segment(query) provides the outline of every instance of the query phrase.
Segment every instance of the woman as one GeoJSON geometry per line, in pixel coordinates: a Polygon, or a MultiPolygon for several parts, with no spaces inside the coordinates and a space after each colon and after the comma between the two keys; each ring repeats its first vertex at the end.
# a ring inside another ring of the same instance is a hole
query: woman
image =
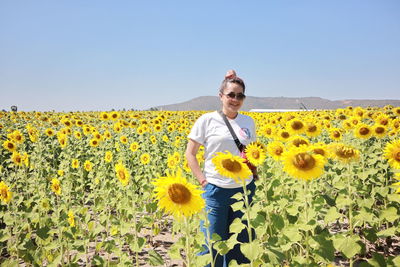
{"type": "MultiPolygon", "coordinates": [[[[209,226],[208,228],[210,236],[214,233],[218,234],[223,240],[227,240],[230,236],[229,231],[229,226],[235,218],[241,218],[243,213],[240,211],[233,212],[230,206],[236,201],[230,198],[238,192],[243,192],[243,187],[232,179],[220,175],[216,170],[214,165],[211,161],[216,152],[224,152],[227,150],[235,155],[240,155],[240,152],[229,129],[222,116],[218,111],[215,111],[201,116],[195,123],[188,137],[189,139],[186,151],[187,162],[193,173],[205,191],[203,197],[206,201],[206,208],[208,215],[209,226]],[[200,145],[204,145],[205,155],[205,164],[204,171],[202,171],[196,158],[200,145]]],[[[222,112],[227,118],[242,145],[247,145],[256,140],[254,120],[251,117],[238,113],[245,99],[245,85],[242,79],[236,76],[236,72],[230,69],[227,73],[221,85],[219,95],[222,105],[222,112]]],[[[233,249],[224,256],[218,256],[216,262],[216,266],[228,266],[230,260],[235,259],[239,264],[249,262],[240,251],[239,243],[233,249]]],[[[255,188],[253,177],[249,177],[247,181],[247,188],[251,193],[249,197],[250,202],[254,194],[255,188]]],[[[247,231],[244,229],[238,236],[239,242],[248,242],[248,238],[247,231]]],[[[201,222],[201,229],[206,235],[206,230],[201,222]]],[[[207,249],[200,254],[210,253],[207,249]]],[[[215,250],[212,255],[215,256],[215,250]]]]}

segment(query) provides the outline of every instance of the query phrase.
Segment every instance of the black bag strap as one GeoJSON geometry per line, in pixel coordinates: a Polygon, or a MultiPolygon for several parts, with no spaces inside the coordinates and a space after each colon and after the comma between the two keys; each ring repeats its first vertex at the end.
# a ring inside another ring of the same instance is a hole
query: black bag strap
{"type": "Polygon", "coordinates": [[[233,137],[236,144],[240,152],[242,152],[243,151],[245,146],[240,142],[232,127],[227,118],[225,114],[220,110],[218,112],[224,120],[230,132],[233,137]]]}

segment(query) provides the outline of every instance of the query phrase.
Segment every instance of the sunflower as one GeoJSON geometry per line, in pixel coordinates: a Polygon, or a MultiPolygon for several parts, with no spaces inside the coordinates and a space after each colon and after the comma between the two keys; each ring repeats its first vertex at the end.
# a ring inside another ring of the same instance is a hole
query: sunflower
{"type": "Polygon", "coordinates": [[[150,162],[150,155],[147,153],[145,153],[140,156],[140,160],[142,164],[142,165],[146,165],[147,164],[150,162]]]}
{"type": "Polygon", "coordinates": [[[291,137],[290,137],[287,143],[287,144],[289,148],[293,146],[298,147],[303,145],[305,146],[309,146],[309,140],[307,138],[300,136],[293,136],[291,137]]]}
{"type": "Polygon", "coordinates": [[[124,144],[126,144],[128,142],[128,138],[124,135],[120,136],[120,142],[124,144]]]}
{"type": "Polygon", "coordinates": [[[303,146],[299,147],[293,147],[282,155],[283,159],[284,166],[283,170],[293,177],[295,178],[302,179],[307,181],[310,180],[315,179],[322,175],[324,171],[324,167],[326,160],[323,156],[314,153],[310,151],[309,147],[303,146]]]}
{"type": "Polygon", "coordinates": [[[275,142],[268,143],[267,147],[267,151],[270,156],[275,160],[278,161],[281,159],[282,155],[285,150],[285,148],[284,144],[278,141],[273,141],[275,142]]]}
{"type": "Polygon", "coordinates": [[[78,159],[73,159],[71,163],[71,167],[75,169],[79,168],[80,163],[79,163],[78,159]]]}
{"type": "Polygon", "coordinates": [[[246,164],[244,159],[239,156],[233,155],[228,151],[225,153],[221,152],[217,152],[215,156],[212,158],[212,162],[215,166],[215,170],[216,169],[220,175],[234,179],[239,184],[239,179],[243,181],[249,178],[252,173],[246,164]]]}
{"type": "Polygon", "coordinates": [[[95,138],[93,138],[89,141],[89,145],[92,147],[97,147],[99,144],[99,140],[95,138]]]}
{"type": "Polygon", "coordinates": [[[0,197],[1,201],[5,201],[3,202],[8,203],[11,201],[12,196],[12,192],[8,190],[10,189],[9,188],[2,180],[0,183],[0,197]]]}
{"type": "Polygon", "coordinates": [[[358,150],[350,146],[344,144],[338,143],[331,143],[328,148],[330,151],[333,158],[337,159],[344,163],[349,163],[349,162],[358,160],[360,156],[358,150]]]}
{"type": "Polygon", "coordinates": [[[384,151],[384,157],[389,160],[388,161],[390,165],[391,166],[396,169],[400,169],[400,139],[396,140],[392,140],[394,141],[387,143],[385,148],[384,151]]]}
{"type": "Polygon", "coordinates": [[[200,212],[205,207],[205,202],[201,195],[204,192],[196,186],[188,182],[186,178],[182,176],[182,172],[179,168],[176,173],[172,172],[166,171],[167,176],[154,179],[152,183],[155,187],[154,191],[154,195],[158,202],[158,207],[162,209],[166,212],[173,215],[176,219],[181,219],[184,217],[189,217],[200,212]]]}
{"type": "Polygon", "coordinates": [[[374,136],[378,138],[381,138],[385,137],[388,132],[387,128],[385,126],[381,125],[374,125],[372,128],[372,132],[374,136]]]}
{"type": "Polygon", "coordinates": [[[68,213],[68,219],[67,219],[70,226],[70,227],[74,227],[75,225],[75,217],[73,211],[70,210],[68,213]]]}
{"type": "Polygon", "coordinates": [[[101,112],[100,117],[101,120],[108,120],[109,118],[109,114],[106,112],[101,112]]]}
{"type": "Polygon", "coordinates": [[[67,135],[63,134],[57,134],[57,138],[59,143],[62,149],[63,147],[63,149],[67,146],[68,140],[68,139],[67,135]]]}
{"type": "Polygon", "coordinates": [[[307,122],[305,128],[305,132],[308,137],[316,137],[320,135],[322,128],[316,124],[312,122],[307,122]]]}
{"type": "Polygon", "coordinates": [[[176,166],[177,168],[178,162],[176,160],[176,158],[172,155],[168,155],[167,162],[167,167],[170,169],[175,170],[176,166]]]}
{"type": "Polygon", "coordinates": [[[104,158],[105,161],[109,163],[112,161],[113,157],[113,155],[111,151],[106,151],[104,158]]]}
{"type": "Polygon", "coordinates": [[[15,142],[19,144],[22,144],[24,141],[25,140],[22,134],[19,130],[15,130],[10,134],[8,134],[8,138],[15,142]]]}
{"type": "Polygon", "coordinates": [[[284,129],[281,129],[277,131],[276,135],[279,140],[283,141],[287,141],[291,136],[291,134],[289,133],[290,132],[284,129]]]}
{"type": "Polygon", "coordinates": [[[354,130],[354,134],[357,138],[364,139],[368,139],[372,135],[372,131],[369,125],[363,123],[359,123],[354,130]]]}
{"type": "Polygon", "coordinates": [[[57,174],[60,176],[64,176],[65,173],[64,170],[61,169],[57,171],[57,174]]]}
{"type": "Polygon", "coordinates": [[[82,137],[82,135],[80,131],[74,131],[74,137],[77,139],[81,139],[82,137]]]}
{"type": "Polygon", "coordinates": [[[338,128],[333,128],[329,130],[329,134],[331,139],[337,141],[341,140],[342,138],[342,134],[340,129],[338,128]]]}
{"type": "Polygon", "coordinates": [[[310,147],[310,151],[311,151],[316,154],[318,154],[326,158],[329,158],[331,156],[327,145],[323,143],[319,142],[318,143],[312,144],[310,147]]]}
{"type": "Polygon", "coordinates": [[[304,133],[304,132],[306,128],[304,123],[299,119],[292,119],[286,123],[286,129],[287,129],[293,134],[299,134],[304,133]]]}
{"type": "Polygon", "coordinates": [[[158,124],[156,124],[156,126],[155,124],[153,128],[155,132],[160,132],[162,129],[162,125],[158,124]]]}
{"type": "Polygon", "coordinates": [[[8,140],[6,140],[3,144],[3,148],[4,148],[10,152],[15,152],[16,150],[16,146],[12,141],[8,140]]]}
{"type": "Polygon", "coordinates": [[[265,161],[266,157],[266,153],[264,145],[258,142],[253,142],[246,146],[246,147],[245,151],[247,160],[252,164],[255,166],[259,166],[260,165],[265,161]]]}
{"type": "Polygon", "coordinates": [[[89,172],[91,171],[93,167],[92,163],[88,160],[86,160],[84,164],[84,169],[89,172]]]}
{"type": "Polygon", "coordinates": [[[11,157],[11,158],[13,162],[16,166],[22,166],[23,160],[22,155],[18,152],[14,151],[11,157]]]}
{"type": "Polygon", "coordinates": [[[132,152],[136,152],[139,148],[140,147],[138,143],[139,142],[134,142],[130,144],[130,149],[132,152]]]}
{"type": "Polygon", "coordinates": [[[130,175],[127,169],[122,163],[123,162],[118,162],[120,163],[115,164],[115,169],[116,175],[119,180],[123,186],[127,186],[129,182],[130,178],[130,175]]]}
{"type": "Polygon", "coordinates": [[[112,113],[111,111],[110,118],[115,121],[116,120],[118,120],[121,116],[121,114],[119,112],[115,111],[113,111],[112,113]]]}
{"type": "Polygon", "coordinates": [[[152,135],[150,138],[150,140],[152,144],[156,144],[157,143],[157,139],[156,136],[152,135]]]}
{"type": "Polygon", "coordinates": [[[261,128],[260,133],[261,135],[267,138],[272,138],[275,132],[276,132],[276,128],[274,127],[268,126],[270,125],[266,125],[261,128]]]}
{"type": "Polygon", "coordinates": [[[56,178],[54,178],[50,181],[52,182],[51,187],[51,189],[56,195],[60,195],[61,194],[61,190],[60,181],[56,178]]]}
{"type": "Polygon", "coordinates": [[[379,124],[384,126],[388,126],[390,122],[390,120],[389,116],[385,115],[386,114],[382,114],[378,116],[375,120],[375,122],[379,124]]]}

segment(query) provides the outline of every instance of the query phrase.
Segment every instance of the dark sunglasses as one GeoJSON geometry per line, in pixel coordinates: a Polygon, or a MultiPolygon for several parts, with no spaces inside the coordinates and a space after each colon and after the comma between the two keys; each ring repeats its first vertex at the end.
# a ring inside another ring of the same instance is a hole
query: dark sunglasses
{"type": "Polygon", "coordinates": [[[237,93],[237,94],[233,92],[231,92],[227,94],[221,93],[222,94],[232,99],[236,98],[234,99],[238,100],[242,100],[247,96],[242,93],[237,93]]]}

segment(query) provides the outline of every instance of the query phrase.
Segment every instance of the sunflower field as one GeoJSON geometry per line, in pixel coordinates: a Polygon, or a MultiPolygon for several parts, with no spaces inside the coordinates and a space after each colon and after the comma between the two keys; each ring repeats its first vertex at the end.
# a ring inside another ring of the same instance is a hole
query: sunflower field
{"type": "MultiPolygon", "coordinates": [[[[206,111],[111,111],[107,112],[0,112],[0,264],[6,266],[170,266],[174,260],[187,266],[202,266],[210,262],[213,267],[213,255],[197,256],[204,243],[204,236],[199,230],[199,222],[206,219],[201,188],[192,174],[185,159],[187,136],[195,120],[206,111]],[[156,236],[168,232],[172,238],[166,254],[159,252],[156,236]]],[[[249,243],[240,244],[241,250],[251,262],[249,266],[400,266],[400,107],[387,106],[383,108],[349,107],[345,109],[278,113],[243,113],[252,117],[257,125],[257,142],[247,147],[247,159],[258,166],[259,177],[255,196],[252,203],[248,202],[247,194],[233,196],[238,201],[231,206],[233,210],[243,210],[245,216],[230,226],[231,238],[222,241],[217,235],[208,236],[207,245],[213,247],[218,254],[226,254],[237,242],[236,235],[244,229],[254,233],[249,243]]],[[[240,160],[228,155],[215,156],[215,163],[219,170],[239,180],[242,173],[249,174],[240,160]],[[234,168],[218,163],[219,158],[239,164],[234,168]]],[[[202,149],[197,158],[203,164],[202,149]]],[[[229,266],[240,266],[235,261],[229,266]]]]}

